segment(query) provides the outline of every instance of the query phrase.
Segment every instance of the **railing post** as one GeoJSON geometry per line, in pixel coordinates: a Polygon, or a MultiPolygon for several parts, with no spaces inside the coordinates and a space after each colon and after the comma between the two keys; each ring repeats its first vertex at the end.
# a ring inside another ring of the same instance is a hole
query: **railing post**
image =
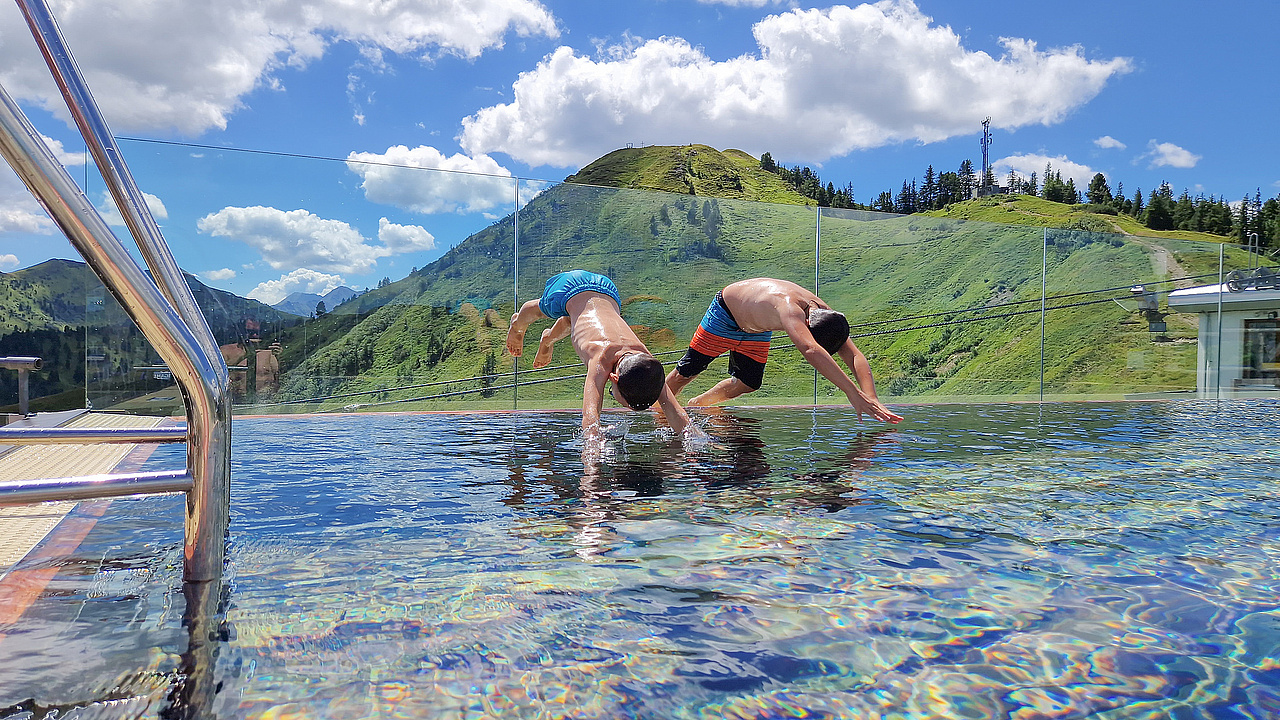
{"type": "Polygon", "coordinates": [[[19,414],[25,416],[29,415],[29,370],[25,369],[18,370],[18,402],[19,414]]]}

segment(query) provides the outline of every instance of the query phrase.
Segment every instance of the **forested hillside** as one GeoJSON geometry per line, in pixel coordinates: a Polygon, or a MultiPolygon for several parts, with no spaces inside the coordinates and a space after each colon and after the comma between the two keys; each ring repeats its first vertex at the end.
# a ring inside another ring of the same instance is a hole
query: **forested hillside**
{"type": "MultiPolygon", "coordinates": [[[[86,263],[56,259],[10,273],[0,273],[0,354],[42,357],[43,369],[30,375],[30,391],[33,398],[60,395],[56,408],[36,402],[34,408],[45,410],[84,406],[87,365],[91,366],[88,381],[106,385],[137,382],[128,371],[134,364],[153,364],[160,361],[121,309],[111,300],[86,263]]],[[[190,275],[184,276],[213,331],[221,343],[239,343],[247,334],[246,319],[253,325],[266,323],[281,328],[301,319],[275,310],[262,303],[209,287],[190,275]]],[[[0,381],[0,408],[17,402],[17,382],[0,381]]]]}

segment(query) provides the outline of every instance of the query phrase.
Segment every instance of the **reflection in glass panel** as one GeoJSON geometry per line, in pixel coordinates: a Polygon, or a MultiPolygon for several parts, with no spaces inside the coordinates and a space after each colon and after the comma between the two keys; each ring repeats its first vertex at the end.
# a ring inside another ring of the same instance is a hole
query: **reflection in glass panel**
{"type": "MultiPolygon", "coordinates": [[[[547,279],[561,271],[582,269],[607,275],[617,285],[622,301],[622,316],[669,371],[684,353],[694,331],[718,290],[734,281],[764,275],[807,281],[813,274],[814,208],[701,197],[681,194],[561,183],[550,187],[529,188],[540,192],[520,210],[519,253],[519,295],[522,302],[540,297],[547,279]]],[[[557,344],[548,368],[534,371],[531,361],[539,338],[548,321],[533,324],[525,338],[525,355],[521,360],[519,407],[580,407],[584,369],[568,340],[557,344]]],[[[786,349],[770,356],[770,379],[762,390],[739,400],[753,404],[792,401],[797,392],[784,381],[792,373],[779,369],[773,382],[775,357],[786,363],[786,349]]],[[[719,358],[685,388],[679,399],[684,403],[726,377],[727,359],[719,358]]],[[[811,393],[811,376],[805,376],[804,399],[811,393]]],[[[522,202],[528,193],[522,183],[522,202]]],[[[605,409],[616,404],[607,398],[605,409]]]]}
{"type": "Polygon", "coordinates": [[[51,259],[30,267],[0,273],[0,306],[9,312],[0,312],[0,357],[40,358],[40,370],[0,369],[0,424],[5,424],[3,414],[20,412],[19,379],[25,375],[29,411],[35,413],[76,409],[84,407],[85,355],[85,287],[95,280],[83,264],[61,259],[51,259]]]}
{"type": "MultiPolygon", "coordinates": [[[[935,402],[961,398],[1010,399],[1028,398],[1038,395],[1039,327],[1042,251],[1040,229],[951,219],[824,209],[822,213],[819,295],[835,309],[848,315],[853,341],[869,361],[880,399],[935,402]]],[[[818,402],[845,403],[837,389],[822,380],[818,393],[818,402]]]]}
{"type": "Polygon", "coordinates": [[[1195,392],[1195,362],[1198,331],[1194,319],[1170,307],[1169,293],[1216,276],[1216,250],[1209,244],[1097,231],[1052,229],[1046,231],[1047,262],[1045,336],[1045,397],[1110,399],[1175,397],[1195,392]]]}

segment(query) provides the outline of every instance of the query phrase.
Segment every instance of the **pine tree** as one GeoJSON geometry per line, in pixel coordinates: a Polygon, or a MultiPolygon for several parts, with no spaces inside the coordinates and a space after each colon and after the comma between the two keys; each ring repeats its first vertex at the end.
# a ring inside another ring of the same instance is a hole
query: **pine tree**
{"type": "Polygon", "coordinates": [[[961,195],[960,200],[967,200],[973,197],[973,192],[976,187],[977,179],[973,169],[973,165],[971,161],[967,159],[961,162],[958,172],[961,195]]]}
{"type": "Polygon", "coordinates": [[[926,171],[924,180],[920,195],[920,200],[924,210],[929,210],[938,209],[938,189],[935,171],[931,163],[926,171]]]}
{"type": "Polygon", "coordinates": [[[1089,185],[1086,195],[1088,203],[1098,205],[1109,204],[1112,200],[1112,196],[1111,191],[1105,176],[1101,173],[1096,173],[1093,177],[1089,185]]]}
{"type": "Polygon", "coordinates": [[[1163,183],[1158,190],[1153,190],[1147,206],[1145,224],[1149,228],[1156,230],[1170,230],[1175,229],[1173,218],[1174,203],[1171,188],[1167,183],[1163,183]]]}

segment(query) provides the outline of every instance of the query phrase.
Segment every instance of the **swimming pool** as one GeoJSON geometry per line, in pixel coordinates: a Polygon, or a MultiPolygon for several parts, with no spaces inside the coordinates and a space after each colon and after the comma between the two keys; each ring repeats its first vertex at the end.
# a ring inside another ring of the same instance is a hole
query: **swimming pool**
{"type": "MultiPolygon", "coordinates": [[[[864,424],[844,409],[724,409],[699,416],[717,443],[687,451],[642,416],[609,414],[610,421],[632,420],[599,464],[585,464],[572,439],[578,413],[324,416],[237,420],[226,621],[218,649],[211,714],[222,718],[862,718],[1276,717],[1280,712],[1280,458],[1274,400],[1093,404],[914,406],[899,427],[864,424]]],[[[182,622],[180,498],[151,498],[82,505],[77,516],[103,514],[42,595],[18,622],[0,627],[0,717],[158,717],[188,641],[182,622]]],[[[153,454],[153,469],[182,466],[180,447],[153,454]]]]}

